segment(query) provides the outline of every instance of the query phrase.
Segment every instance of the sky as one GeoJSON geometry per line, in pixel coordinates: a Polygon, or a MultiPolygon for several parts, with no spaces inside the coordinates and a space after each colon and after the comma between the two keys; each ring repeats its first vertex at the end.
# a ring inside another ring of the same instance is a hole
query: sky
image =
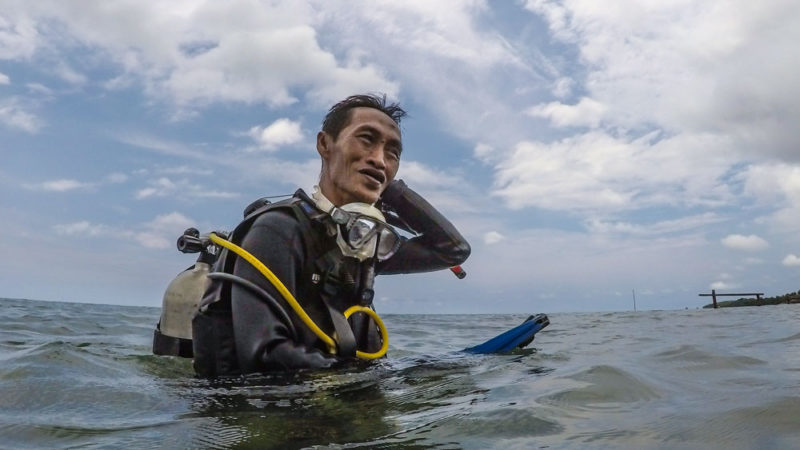
{"type": "Polygon", "coordinates": [[[615,0],[441,1],[133,1],[0,0],[0,297],[160,307],[165,286],[195,259],[176,250],[174,241],[190,225],[204,231],[234,228],[245,206],[259,197],[312,189],[320,170],[314,140],[324,114],[333,103],[355,93],[385,93],[410,113],[402,124],[404,151],[398,176],[445,214],[472,244],[464,281],[447,272],[378,277],[375,307],[382,313],[518,313],[631,310],[640,310],[697,308],[708,302],[699,292],[762,292],[769,296],[800,290],[800,25],[800,2],[615,0]]]}

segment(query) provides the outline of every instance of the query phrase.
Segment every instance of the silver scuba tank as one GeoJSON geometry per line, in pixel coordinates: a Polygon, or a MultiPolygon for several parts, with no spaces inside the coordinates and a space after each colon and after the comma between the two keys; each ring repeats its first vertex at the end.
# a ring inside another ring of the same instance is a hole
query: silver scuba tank
{"type": "Polygon", "coordinates": [[[216,254],[209,250],[209,244],[207,236],[201,237],[196,229],[190,228],[179,238],[177,244],[179,251],[186,253],[201,253],[193,266],[182,272],[170,282],[164,294],[160,319],[154,331],[153,353],[157,355],[167,355],[187,357],[193,357],[192,344],[192,321],[204,293],[210,281],[208,277],[210,266],[216,258],[216,254]]]}
{"type": "MultiPolygon", "coordinates": [[[[162,301],[162,312],[158,323],[154,331],[153,353],[157,355],[170,355],[192,358],[193,354],[192,335],[193,337],[192,322],[206,289],[211,282],[208,276],[212,264],[216,261],[221,249],[210,241],[209,234],[200,235],[196,228],[187,228],[177,241],[177,249],[183,253],[199,253],[196,263],[188,269],[182,272],[168,285],[162,301]]],[[[270,204],[266,196],[253,202],[244,209],[245,218],[258,209],[270,204]]],[[[213,233],[224,239],[228,239],[229,232],[218,230],[213,233]]]]}
{"type": "Polygon", "coordinates": [[[185,339],[192,339],[191,321],[209,281],[207,277],[210,267],[207,263],[198,261],[193,267],[179,274],[168,286],[164,295],[160,323],[161,333],[170,336],[185,339]]]}

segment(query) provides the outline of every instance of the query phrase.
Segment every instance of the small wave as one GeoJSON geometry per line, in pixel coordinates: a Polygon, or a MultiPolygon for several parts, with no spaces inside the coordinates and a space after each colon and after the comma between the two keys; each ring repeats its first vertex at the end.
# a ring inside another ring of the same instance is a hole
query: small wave
{"type": "Polygon", "coordinates": [[[741,344],[740,347],[750,347],[758,345],[767,344],[775,344],[788,343],[798,341],[800,341],[800,333],[796,333],[787,337],[775,339],[761,340],[745,344],[741,344]]]}
{"type": "Polygon", "coordinates": [[[690,423],[677,417],[669,419],[669,424],[662,425],[669,433],[661,433],[660,439],[664,442],[681,442],[685,447],[688,443],[691,448],[797,448],[797,444],[800,440],[797,418],[800,414],[800,402],[797,397],[791,398],[785,397],[769,403],[721,412],[705,417],[698,417],[690,423]]]}
{"type": "Polygon", "coordinates": [[[692,345],[682,345],[675,348],[655,354],[656,359],[664,362],[668,362],[673,365],[676,363],[684,363],[684,368],[696,370],[711,370],[744,368],[754,366],[767,364],[765,361],[747,356],[739,355],[720,355],[718,351],[714,353],[709,352],[692,345]]]}
{"type": "Polygon", "coordinates": [[[616,367],[601,364],[579,372],[566,378],[587,384],[585,386],[568,389],[538,398],[542,403],[582,409],[618,409],[620,404],[639,402],[657,399],[661,396],[656,388],[640,380],[631,374],[616,367]]]}

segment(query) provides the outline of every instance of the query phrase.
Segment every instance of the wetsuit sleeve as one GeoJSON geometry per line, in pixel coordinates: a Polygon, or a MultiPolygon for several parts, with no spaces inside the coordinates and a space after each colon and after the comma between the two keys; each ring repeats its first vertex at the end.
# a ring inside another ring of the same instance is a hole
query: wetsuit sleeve
{"type": "Polygon", "coordinates": [[[378,264],[376,272],[384,274],[424,272],[445,269],[463,263],[469,255],[471,250],[469,244],[453,225],[427,201],[411,189],[401,180],[396,180],[389,185],[382,196],[383,205],[395,213],[408,226],[416,232],[417,236],[404,241],[397,253],[388,260],[378,264]]]}
{"type": "MultiPolygon", "coordinates": [[[[234,284],[231,288],[231,304],[236,348],[240,369],[245,373],[299,369],[313,369],[329,367],[337,362],[337,358],[322,353],[311,344],[315,340],[302,330],[297,330],[299,336],[306,336],[308,342],[295,342],[292,338],[286,323],[257,295],[250,290],[234,284]]],[[[298,292],[297,284],[303,270],[304,249],[300,229],[297,221],[285,211],[273,211],[264,214],[257,219],[240,244],[246,250],[266,265],[283,283],[294,296],[298,292]]],[[[237,257],[233,273],[252,282],[262,288],[286,308],[290,316],[294,314],[275,287],[255,268],[247,261],[237,257]]]]}

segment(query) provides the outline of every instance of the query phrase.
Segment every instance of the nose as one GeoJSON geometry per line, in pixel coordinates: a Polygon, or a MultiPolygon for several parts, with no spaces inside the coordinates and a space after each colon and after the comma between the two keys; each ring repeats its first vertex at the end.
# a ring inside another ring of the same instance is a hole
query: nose
{"type": "Polygon", "coordinates": [[[374,151],[370,152],[367,158],[367,163],[379,169],[384,170],[386,167],[385,154],[385,150],[383,145],[377,147],[374,151]]]}

